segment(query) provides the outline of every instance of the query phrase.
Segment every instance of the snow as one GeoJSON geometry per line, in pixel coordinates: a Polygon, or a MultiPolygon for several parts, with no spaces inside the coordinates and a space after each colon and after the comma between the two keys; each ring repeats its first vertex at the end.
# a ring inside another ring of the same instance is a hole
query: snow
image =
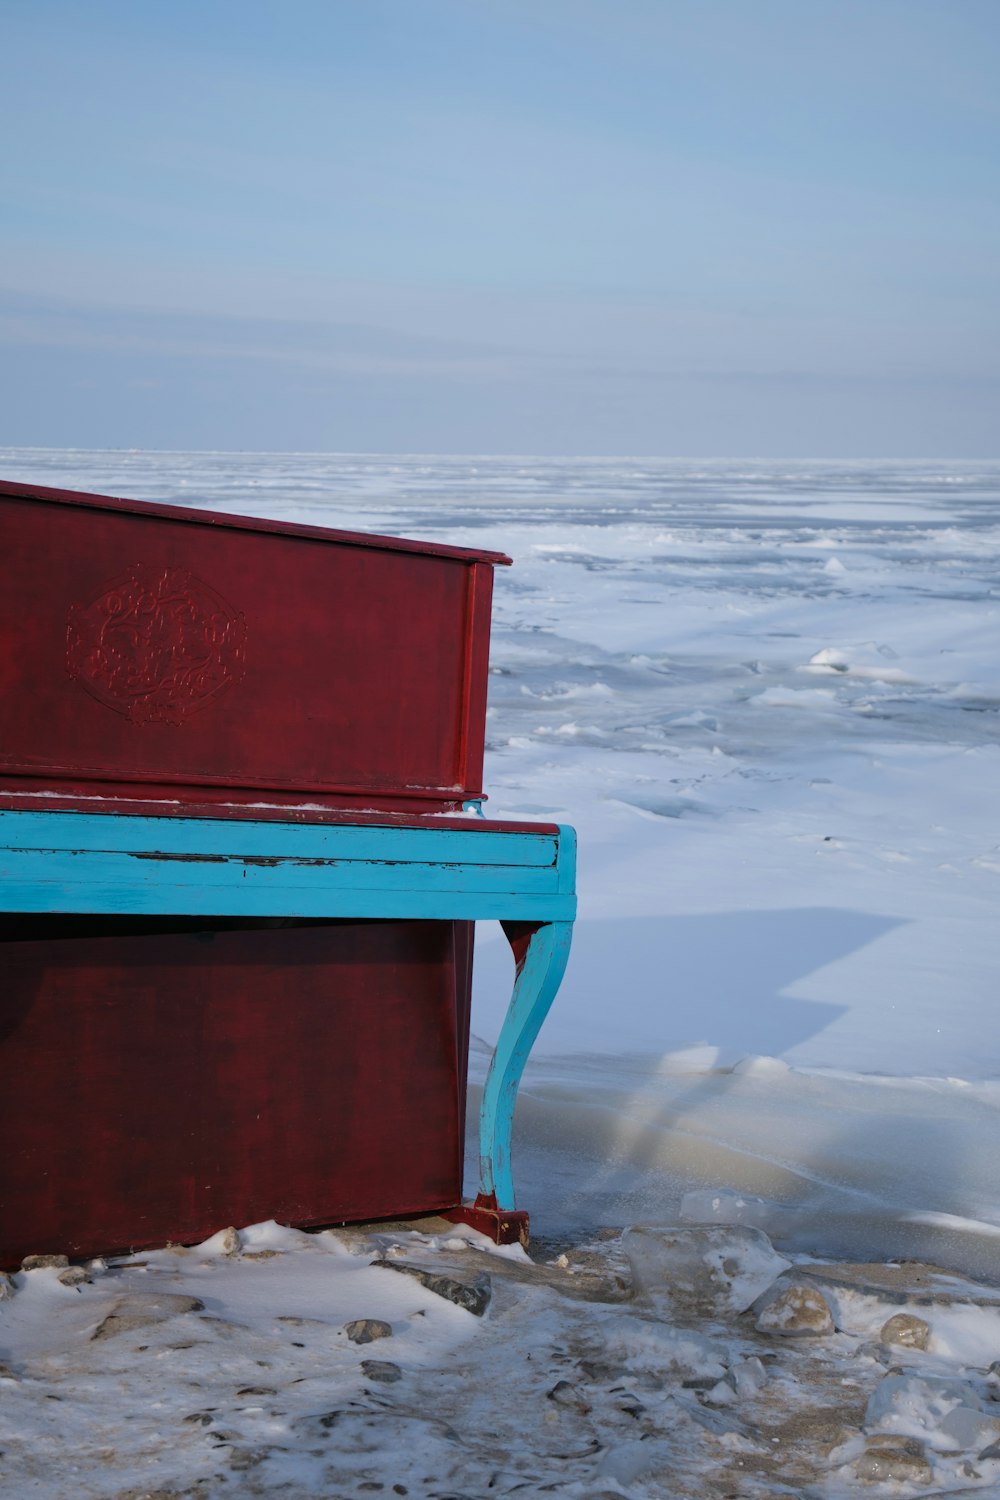
{"type": "MultiPolygon", "coordinates": [[[[1000,830],[993,815],[1000,762],[1000,463],[795,463],[17,451],[0,451],[2,477],[507,551],[516,566],[497,570],[486,776],[487,816],[566,821],[579,830],[580,917],[567,977],[524,1078],[515,1134],[515,1179],[538,1236],[578,1246],[606,1225],[735,1224],[764,1232],[786,1256],[924,1259],[986,1281],[994,1279],[1000,1218],[1000,1034],[993,1022],[1000,946],[1000,830]]],[[[232,1265],[207,1246],[187,1261],[153,1262],[141,1275],[200,1298],[204,1289],[248,1332],[235,1357],[245,1362],[278,1301],[295,1316],[391,1316],[401,1290],[384,1291],[378,1313],[361,1296],[369,1270],[350,1252],[310,1236],[266,1262],[232,1265]]],[[[926,1355],[965,1385],[1000,1353],[994,1312],[966,1302],[939,1316],[926,1355]]],[[[102,1277],[78,1292],[34,1271],[0,1317],[23,1319],[27,1349],[48,1318],[56,1341],[98,1310],[102,1277]]],[[[578,1492],[650,1492],[687,1429],[674,1413],[674,1432],[612,1446],[578,1492]]],[[[472,1077],[480,1084],[510,990],[510,955],[487,924],[478,934],[472,1077]]],[[[406,1369],[461,1361],[486,1335],[428,1301],[413,1283],[410,1311],[437,1315],[398,1339],[406,1369]]],[[[990,1459],[975,1479],[945,1464],[939,1398],[919,1391],[911,1400],[939,1485],[997,1483],[990,1459]]],[[[843,1301],[836,1339],[872,1339],[897,1304],[849,1318],[843,1301]]],[[[609,1346],[642,1378],[643,1339],[619,1315],[609,1346]]],[[[270,1384],[299,1377],[269,1343],[270,1384]]],[[[361,1356],[345,1350],[326,1371],[335,1388],[361,1356]]],[[[136,1412],[153,1397],[154,1383],[135,1385],[136,1412]]],[[[138,1356],[108,1381],[137,1381],[138,1356]]],[[[565,1313],[536,1308],[532,1316],[563,1326],[565,1313]]],[[[108,1443],[146,1429],[121,1421],[108,1443]]],[[[293,1482],[319,1486],[320,1462],[293,1482]]],[[[882,1377],[842,1366],[838,1380],[882,1377]]]]}

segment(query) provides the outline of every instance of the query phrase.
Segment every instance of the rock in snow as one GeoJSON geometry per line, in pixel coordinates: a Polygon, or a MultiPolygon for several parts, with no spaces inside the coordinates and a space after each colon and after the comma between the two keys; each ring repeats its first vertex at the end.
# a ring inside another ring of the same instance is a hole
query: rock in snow
{"type": "Polygon", "coordinates": [[[927,1459],[923,1444],[917,1439],[880,1434],[866,1441],[865,1451],[855,1464],[855,1473],[860,1480],[869,1483],[903,1482],[925,1485],[932,1482],[933,1472],[927,1459]]]}
{"type": "Polygon", "coordinates": [[[479,1275],[471,1285],[448,1277],[432,1273],[399,1260],[384,1260],[377,1263],[380,1267],[390,1269],[412,1277],[428,1290],[477,1316],[483,1316],[490,1303],[492,1292],[489,1276],[479,1275]]]}
{"type": "Polygon", "coordinates": [[[100,1341],[121,1334],[160,1323],[188,1313],[204,1311],[204,1303],[198,1298],[187,1295],[164,1292],[152,1295],[134,1294],[118,1299],[111,1310],[101,1321],[91,1335],[92,1341],[100,1341]]]}
{"type": "Polygon", "coordinates": [[[64,1269],[68,1267],[69,1263],[68,1256],[64,1254],[31,1254],[24,1257],[21,1264],[21,1271],[28,1272],[43,1269],[57,1268],[64,1269]]]}
{"type": "Polygon", "coordinates": [[[344,1331],[351,1342],[361,1345],[393,1336],[393,1330],[390,1324],[382,1320],[371,1318],[363,1318],[350,1321],[344,1327],[344,1331]]]}
{"type": "Polygon", "coordinates": [[[930,1335],[930,1327],[925,1320],[916,1315],[907,1313],[898,1313],[890,1317],[882,1327],[880,1335],[882,1341],[887,1344],[895,1344],[903,1347],[923,1350],[927,1348],[930,1335]]]}
{"type": "Polygon", "coordinates": [[[77,1287],[90,1280],[87,1271],[81,1266],[70,1266],[60,1272],[58,1278],[59,1284],[69,1287],[77,1287]]]}
{"type": "Polygon", "coordinates": [[[782,1285],[754,1305],[758,1313],[756,1326],[759,1331],[780,1337],[803,1337],[828,1335],[834,1332],[835,1325],[829,1304],[819,1289],[801,1281],[782,1285]]]}
{"type": "Polygon", "coordinates": [[[402,1379],[402,1371],[398,1365],[393,1362],[370,1359],[366,1359],[361,1362],[362,1372],[367,1379],[380,1383],[395,1383],[402,1379]]]}

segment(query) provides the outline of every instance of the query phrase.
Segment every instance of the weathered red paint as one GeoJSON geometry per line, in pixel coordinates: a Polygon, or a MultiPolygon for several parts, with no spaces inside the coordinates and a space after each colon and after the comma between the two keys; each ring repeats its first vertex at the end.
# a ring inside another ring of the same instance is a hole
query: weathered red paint
{"type": "Polygon", "coordinates": [[[12,792],[41,789],[212,805],[297,804],[427,812],[453,810],[481,792],[492,568],[505,556],[0,482],[0,784],[12,792]]]}
{"type": "MultiPolygon", "coordinates": [[[[0,809],[70,811],[132,815],[167,815],[181,817],[235,818],[325,825],[340,824],[405,827],[428,827],[428,817],[406,812],[393,812],[367,808],[354,810],[320,807],[294,802],[246,805],[241,803],[221,803],[217,800],[189,801],[175,797],[157,802],[129,795],[126,786],[110,792],[106,785],[99,795],[53,791],[43,782],[37,790],[28,790],[26,781],[20,778],[6,788],[0,781],[0,809]]],[[[488,826],[496,831],[532,834],[558,834],[558,825],[536,822],[490,821],[488,826]]],[[[487,825],[483,819],[472,814],[466,817],[451,814],[440,826],[463,831],[485,831],[487,825]]]]}
{"type": "Polygon", "coordinates": [[[3,1143],[0,1265],[13,1266],[28,1252],[63,1252],[74,1256],[203,1238],[221,1227],[269,1218],[306,1226],[449,1209],[461,1199],[465,1086],[472,948],[470,924],[434,922],[229,923],[117,918],[24,917],[0,925],[5,980],[0,996],[0,1133],[3,1143]]]}
{"type": "Polygon", "coordinates": [[[487,1195],[480,1193],[473,1204],[465,1203],[446,1210],[442,1216],[453,1222],[463,1224],[475,1229],[500,1245],[519,1244],[527,1247],[529,1240],[529,1216],[525,1211],[499,1209],[495,1194],[487,1195]]]}

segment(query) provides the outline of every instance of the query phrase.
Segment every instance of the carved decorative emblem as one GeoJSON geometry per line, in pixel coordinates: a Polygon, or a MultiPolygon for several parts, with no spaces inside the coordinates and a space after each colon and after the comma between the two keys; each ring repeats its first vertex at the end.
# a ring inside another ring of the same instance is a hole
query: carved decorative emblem
{"type": "Polygon", "coordinates": [[[157,722],[180,724],[242,678],[245,659],[246,620],[202,580],[179,568],[160,569],[139,563],[105,587],[90,604],[72,606],[68,615],[66,661],[69,674],[100,702],[137,724],[157,722]]]}

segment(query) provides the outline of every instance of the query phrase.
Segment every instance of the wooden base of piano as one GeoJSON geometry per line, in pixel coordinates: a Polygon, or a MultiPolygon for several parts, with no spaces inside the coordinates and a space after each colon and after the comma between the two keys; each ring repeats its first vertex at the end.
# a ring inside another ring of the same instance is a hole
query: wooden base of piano
{"type": "Polygon", "coordinates": [[[529,1241],[529,1215],[524,1211],[500,1209],[497,1205],[495,1195],[480,1194],[473,1204],[464,1204],[443,1212],[442,1217],[454,1223],[466,1225],[480,1232],[499,1245],[520,1244],[526,1248],[529,1241]]]}
{"type": "Polygon", "coordinates": [[[575,908],[573,830],[425,817],[368,825],[355,819],[313,824],[0,808],[0,1072],[0,1195],[7,1209],[0,1265],[34,1252],[90,1253],[202,1237],[221,1227],[273,1217],[301,1226],[443,1212],[505,1244],[527,1240],[527,1216],[515,1209],[510,1153],[515,1097],[525,1060],[558,988],[568,955],[575,908]],[[468,966],[457,933],[473,919],[499,919],[514,954],[516,982],[484,1087],[480,1118],[480,1195],[472,1206],[457,1205],[462,1179],[468,966]],[[90,939],[69,932],[73,923],[94,923],[90,939]]]}
{"type": "Polygon", "coordinates": [[[0,1265],[15,1265],[28,1253],[66,1253],[73,1257],[200,1241],[221,1228],[272,1219],[299,1226],[336,1221],[362,1221],[450,1206],[461,1193],[472,924],[422,921],[284,923],[80,918],[20,919],[31,938],[7,935],[0,945],[0,1133],[5,1144],[0,1169],[0,1265]]]}

